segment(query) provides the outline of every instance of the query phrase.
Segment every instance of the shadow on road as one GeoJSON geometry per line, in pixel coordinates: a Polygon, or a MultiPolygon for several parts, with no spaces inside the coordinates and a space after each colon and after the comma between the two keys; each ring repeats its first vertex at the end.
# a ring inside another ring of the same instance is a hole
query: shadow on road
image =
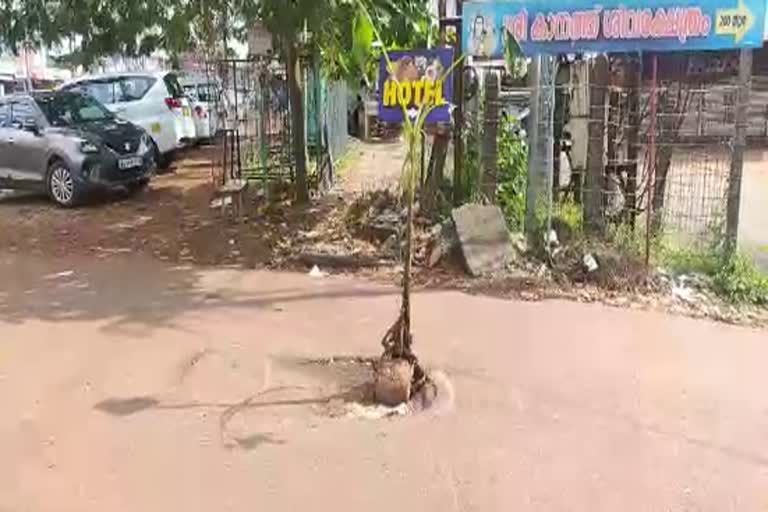
{"type": "Polygon", "coordinates": [[[283,305],[300,302],[395,295],[396,290],[380,287],[364,287],[338,282],[330,286],[313,286],[313,281],[298,275],[289,279],[292,286],[273,282],[262,284],[267,278],[266,274],[232,269],[224,270],[207,270],[192,266],[170,266],[150,259],[123,255],[102,260],[71,258],[52,261],[44,258],[0,255],[0,322],[17,323],[33,320],[53,322],[99,321],[102,330],[129,336],[141,336],[155,329],[177,327],[175,320],[181,315],[219,309],[249,309],[257,311],[279,312],[283,305]]]}

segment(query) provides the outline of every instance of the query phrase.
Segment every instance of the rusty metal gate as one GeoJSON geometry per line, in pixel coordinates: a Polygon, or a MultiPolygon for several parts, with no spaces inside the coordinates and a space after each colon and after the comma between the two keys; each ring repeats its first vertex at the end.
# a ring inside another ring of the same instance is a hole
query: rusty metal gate
{"type": "Polygon", "coordinates": [[[291,148],[291,116],[285,67],[275,59],[254,57],[249,59],[223,59],[208,67],[210,80],[218,85],[220,90],[215,103],[215,130],[221,151],[218,180],[241,179],[266,183],[270,181],[294,181],[294,164],[291,148]]]}

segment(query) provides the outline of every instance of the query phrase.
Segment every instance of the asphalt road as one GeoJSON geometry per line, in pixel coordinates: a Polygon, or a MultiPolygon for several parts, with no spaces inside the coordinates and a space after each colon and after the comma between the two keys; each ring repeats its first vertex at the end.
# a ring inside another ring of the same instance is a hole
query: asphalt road
{"type": "Polygon", "coordinates": [[[658,314],[562,302],[520,303],[448,292],[423,293],[414,298],[416,347],[425,365],[446,371],[455,395],[441,412],[377,421],[328,415],[328,407],[360,377],[345,366],[316,364],[313,360],[378,354],[380,339],[397,311],[396,290],[343,278],[313,279],[304,275],[169,266],[134,256],[99,260],[44,259],[0,254],[0,510],[17,512],[226,511],[522,511],[529,510],[650,511],[755,511],[768,509],[768,396],[765,392],[766,332],[658,314]]]}

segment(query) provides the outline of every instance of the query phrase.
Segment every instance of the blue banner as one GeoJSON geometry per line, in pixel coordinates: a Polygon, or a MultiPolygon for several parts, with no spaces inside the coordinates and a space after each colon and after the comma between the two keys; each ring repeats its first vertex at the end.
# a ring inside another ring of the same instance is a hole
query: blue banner
{"type": "Polygon", "coordinates": [[[379,119],[391,123],[400,123],[404,121],[403,107],[415,115],[421,107],[432,108],[426,119],[426,123],[450,123],[451,117],[449,105],[452,100],[453,86],[452,75],[444,76],[453,63],[453,49],[443,48],[430,50],[417,50],[401,52],[391,52],[389,55],[394,69],[391,76],[385,58],[381,57],[379,79],[379,119]]]}
{"type": "Polygon", "coordinates": [[[611,3],[595,3],[588,0],[564,0],[558,3],[548,0],[466,1],[463,8],[463,37],[465,54],[480,58],[495,59],[503,57],[507,38],[512,37],[517,41],[526,55],[601,52],[711,50],[762,46],[766,0],[628,0],[611,3]]]}

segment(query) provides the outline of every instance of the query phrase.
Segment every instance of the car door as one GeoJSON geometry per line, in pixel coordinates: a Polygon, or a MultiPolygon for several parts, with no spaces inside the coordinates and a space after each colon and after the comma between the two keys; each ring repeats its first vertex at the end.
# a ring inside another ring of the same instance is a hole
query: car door
{"type": "Polygon", "coordinates": [[[164,154],[176,148],[175,129],[173,115],[165,103],[164,83],[156,77],[151,75],[127,75],[120,78],[122,99],[118,104],[118,111],[122,111],[122,117],[143,128],[152,138],[161,154],[164,154]]]}
{"type": "Polygon", "coordinates": [[[45,136],[41,131],[26,129],[30,124],[42,127],[42,116],[35,104],[31,100],[25,99],[10,102],[10,125],[5,139],[9,153],[6,160],[10,170],[11,179],[23,185],[34,185],[44,181],[46,171],[47,153],[47,148],[45,136]]]}
{"type": "Polygon", "coordinates": [[[115,79],[117,86],[115,90],[115,103],[113,111],[118,116],[140,126],[149,132],[151,122],[152,112],[148,110],[147,103],[144,99],[156,80],[152,77],[142,76],[122,76],[115,79]]]}
{"type": "Polygon", "coordinates": [[[11,154],[10,147],[8,140],[13,135],[9,125],[10,123],[10,107],[8,103],[0,102],[0,188],[3,186],[11,186],[10,158],[11,154]]]}

